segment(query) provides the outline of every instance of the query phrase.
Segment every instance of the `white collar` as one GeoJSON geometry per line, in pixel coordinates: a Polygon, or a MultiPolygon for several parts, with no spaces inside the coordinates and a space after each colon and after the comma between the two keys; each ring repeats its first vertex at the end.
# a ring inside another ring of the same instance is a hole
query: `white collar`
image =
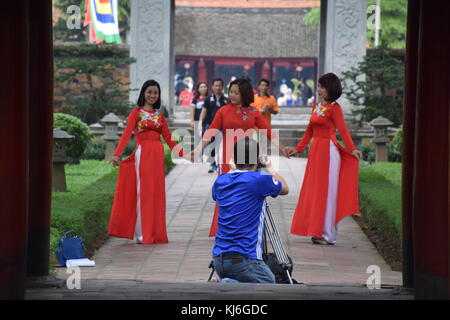
{"type": "Polygon", "coordinates": [[[256,171],[246,170],[235,169],[230,172],[228,173],[237,173],[250,172],[254,172],[256,171]]]}

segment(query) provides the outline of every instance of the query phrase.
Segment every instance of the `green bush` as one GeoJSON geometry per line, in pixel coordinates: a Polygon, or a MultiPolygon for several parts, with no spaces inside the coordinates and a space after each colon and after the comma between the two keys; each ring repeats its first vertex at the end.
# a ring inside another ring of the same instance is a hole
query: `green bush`
{"type": "Polygon", "coordinates": [[[53,124],[54,128],[59,128],[65,131],[69,134],[74,136],[74,138],[70,140],[67,146],[67,155],[74,160],[70,162],[78,163],[80,158],[91,139],[92,135],[89,133],[88,126],[84,123],[78,118],[71,115],[60,113],[54,113],[54,122],[53,124]]]}
{"type": "Polygon", "coordinates": [[[171,157],[171,149],[166,145],[168,144],[164,143],[164,158],[165,170],[165,174],[169,174],[168,173],[175,165],[172,160],[171,157]]]}
{"type": "Polygon", "coordinates": [[[359,150],[362,152],[363,156],[363,160],[367,162],[372,163],[375,161],[375,147],[372,145],[362,145],[362,144],[357,146],[358,150],[359,150]]]}
{"type": "MultiPolygon", "coordinates": [[[[402,132],[401,127],[390,143],[387,144],[388,158],[388,162],[401,162],[402,158],[401,152],[402,132]]],[[[375,162],[375,147],[372,143],[368,145],[358,145],[358,149],[363,153],[363,160],[371,164],[375,162]]]]}
{"type": "Polygon", "coordinates": [[[92,160],[104,160],[105,156],[106,149],[106,145],[105,142],[99,141],[95,141],[97,142],[90,141],[87,145],[81,157],[81,159],[92,160]]]}
{"type": "Polygon", "coordinates": [[[402,158],[402,147],[403,133],[403,129],[401,125],[400,127],[393,138],[391,142],[388,146],[388,155],[389,161],[396,162],[401,162],[402,158]]]}
{"type": "Polygon", "coordinates": [[[122,158],[125,158],[129,156],[133,153],[136,148],[136,144],[135,139],[130,139],[130,140],[125,148],[123,152],[123,154],[122,158]]]}
{"type": "MultiPolygon", "coordinates": [[[[87,145],[85,150],[81,158],[82,159],[104,160],[105,156],[106,148],[106,143],[102,141],[90,141],[87,145]]],[[[136,147],[136,145],[134,139],[130,139],[129,143],[128,143],[123,152],[122,158],[125,158],[131,155],[134,151],[136,147]]]]}

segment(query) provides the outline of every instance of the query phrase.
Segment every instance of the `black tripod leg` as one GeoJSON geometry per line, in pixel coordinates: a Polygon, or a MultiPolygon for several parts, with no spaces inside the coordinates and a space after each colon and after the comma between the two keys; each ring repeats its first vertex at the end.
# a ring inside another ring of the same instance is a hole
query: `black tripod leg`
{"type": "Polygon", "coordinates": [[[209,265],[209,268],[213,269],[212,270],[210,275],[207,281],[210,282],[210,279],[211,281],[213,275],[215,271],[214,264],[213,266],[213,261],[211,261],[209,265]]]}

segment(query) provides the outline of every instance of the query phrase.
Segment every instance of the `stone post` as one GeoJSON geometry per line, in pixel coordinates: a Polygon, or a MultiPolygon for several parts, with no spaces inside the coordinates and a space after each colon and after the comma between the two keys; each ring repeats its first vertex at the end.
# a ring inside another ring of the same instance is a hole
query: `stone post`
{"type": "Polygon", "coordinates": [[[74,136],[68,134],[64,131],[59,128],[54,128],[53,133],[53,141],[54,145],[53,152],[53,174],[52,183],[54,191],[61,192],[67,192],[67,186],[66,181],[65,170],[64,166],[69,160],[66,151],[66,147],[68,140],[72,139],[74,136]]]}
{"type": "MultiPolygon", "coordinates": [[[[319,77],[326,73],[332,72],[342,79],[342,73],[357,65],[366,54],[366,46],[367,4],[367,0],[321,0],[321,13],[319,55],[319,77]]],[[[351,112],[352,106],[344,94],[338,101],[341,105],[346,116],[351,112]]],[[[362,80],[365,75],[361,75],[362,80]]]]}
{"type": "Polygon", "coordinates": [[[118,126],[120,119],[113,113],[109,113],[100,121],[104,124],[105,130],[105,134],[101,138],[106,142],[105,161],[110,161],[113,156],[116,147],[116,143],[119,139],[119,136],[117,134],[118,130],[118,126]]]}
{"type": "Polygon", "coordinates": [[[372,141],[375,145],[375,162],[387,162],[388,160],[387,143],[391,140],[388,136],[387,130],[388,126],[392,125],[393,123],[387,119],[381,116],[380,116],[370,122],[370,125],[374,127],[374,137],[372,141]]]}
{"type": "Polygon", "coordinates": [[[173,114],[174,96],[174,88],[173,79],[175,64],[173,45],[174,41],[174,24],[175,0],[133,0],[131,8],[131,38],[130,55],[138,60],[130,66],[130,77],[131,85],[130,100],[132,104],[136,103],[142,86],[145,81],[151,79],[158,81],[161,87],[161,107],[164,107],[170,116],[173,114]]]}

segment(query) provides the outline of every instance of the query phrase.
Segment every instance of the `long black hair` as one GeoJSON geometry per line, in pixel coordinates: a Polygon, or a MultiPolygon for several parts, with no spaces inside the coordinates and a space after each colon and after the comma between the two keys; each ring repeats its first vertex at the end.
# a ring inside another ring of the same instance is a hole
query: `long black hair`
{"type": "Polygon", "coordinates": [[[206,86],[207,90],[205,96],[205,97],[208,96],[209,90],[208,91],[208,86],[206,82],[201,82],[197,83],[195,91],[195,97],[193,98],[198,99],[201,95],[199,91],[199,89],[200,85],[204,84],[206,86]]]}
{"type": "Polygon", "coordinates": [[[159,96],[157,101],[153,104],[153,108],[155,109],[159,109],[161,105],[161,90],[160,86],[158,82],[154,80],[147,80],[143,85],[141,89],[139,97],[137,103],[138,106],[144,106],[145,104],[145,93],[146,89],[150,86],[155,86],[158,88],[159,96]]]}

